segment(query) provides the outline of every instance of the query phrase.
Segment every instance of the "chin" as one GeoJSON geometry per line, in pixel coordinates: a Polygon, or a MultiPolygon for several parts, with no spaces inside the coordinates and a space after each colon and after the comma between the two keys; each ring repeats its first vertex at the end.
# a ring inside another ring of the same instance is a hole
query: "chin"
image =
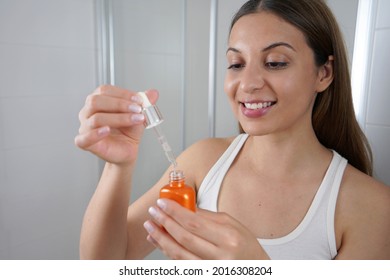
{"type": "Polygon", "coordinates": [[[249,125],[243,126],[241,125],[243,133],[245,133],[251,136],[263,136],[268,134],[269,132],[263,129],[258,127],[259,126],[253,126],[249,125]]]}

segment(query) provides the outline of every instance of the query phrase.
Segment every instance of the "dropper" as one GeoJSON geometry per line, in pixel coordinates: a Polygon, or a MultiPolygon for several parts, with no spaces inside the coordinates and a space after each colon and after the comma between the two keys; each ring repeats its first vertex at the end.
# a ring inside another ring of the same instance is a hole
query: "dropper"
{"type": "Polygon", "coordinates": [[[177,161],[176,163],[175,157],[171,148],[167,141],[166,137],[164,135],[161,130],[160,126],[154,126],[153,128],[161,145],[168,160],[173,166],[174,170],[175,170],[177,166],[177,161]]]}
{"type": "Polygon", "coordinates": [[[168,160],[173,166],[176,171],[177,164],[172,150],[170,146],[159,125],[163,122],[163,118],[157,106],[150,103],[150,102],[145,92],[138,92],[138,95],[142,98],[143,102],[142,106],[143,108],[143,112],[145,116],[145,125],[146,129],[153,128],[157,136],[157,138],[162,147],[165,154],[168,160]]]}

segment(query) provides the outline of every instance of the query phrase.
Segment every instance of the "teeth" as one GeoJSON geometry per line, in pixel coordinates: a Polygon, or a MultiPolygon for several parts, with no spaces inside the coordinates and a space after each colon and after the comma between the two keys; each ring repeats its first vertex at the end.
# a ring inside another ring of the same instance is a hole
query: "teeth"
{"type": "Polygon", "coordinates": [[[272,104],[272,102],[264,102],[262,103],[244,103],[244,104],[246,108],[254,110],[259,109],[270,107],[272,104]]]}

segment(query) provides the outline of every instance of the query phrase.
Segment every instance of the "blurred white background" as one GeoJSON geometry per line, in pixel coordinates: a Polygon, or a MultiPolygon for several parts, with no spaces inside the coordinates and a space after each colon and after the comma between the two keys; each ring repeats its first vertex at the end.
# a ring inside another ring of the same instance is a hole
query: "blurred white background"
{"type": "MultiPolygon", "coordinates": [[[[245,0],[220,0],[215,14],[210,12],[212,0],[0,0],[0,259],[79,259],[78,244],[82,216],[99,178],[102,162],[92,155],[77,149],[72,142],[78,130],[78,113],[87,95],[103,82],[114,82],[119,86],[136,90],[155,88],[160,91],[159,107],[165,118],[163,129],[176,155],[196,141],[210,136],[210,127],[218,138],[237,134],[237,126],[223,92],[227,35],[231,17],[245,0]],[[216,105],[214,112],[209,110],[209,62],[210,22],[217,19],[215,95],[216,105]],[[111,43],[111,69],[107,60],[107,43],[111,43]],[[103,35],[106,26],[113,37],[103,35]]],[[[390,185],[390,110],[386,107],[390,102],[388,73],[390,36],[390,19],[385,12],[390,10],[390,0],[373,0],[370,50],[367,54],[370,59],[365,79],[367,88],[361,125],[371,141],[375,159],[375,176],[390,185]]],[[[134,183],[134,199],[138,197],[160,177],[168,164],[152,131],[146,131],[134,183]]],[[[338,1],[328,0],[342,28],[352,61],[356,22],[359,0],[338,1]]],[[[162,254],[156,253],[149,258],[160,258],[162,254]]]]}

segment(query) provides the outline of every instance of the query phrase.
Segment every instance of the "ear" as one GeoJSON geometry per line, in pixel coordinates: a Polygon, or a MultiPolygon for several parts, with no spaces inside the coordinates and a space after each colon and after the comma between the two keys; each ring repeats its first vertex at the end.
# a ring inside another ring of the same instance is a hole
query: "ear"
{"type": "Polygon", "coordinates": [[[328,61],[323,65],[320,68],[318,73],[317,92],[322,92],[326,90],[332,82],[334,77],[333,62],[334,64],[334,55],[333,57],[332,55],[328,57],[328,61]]]}

